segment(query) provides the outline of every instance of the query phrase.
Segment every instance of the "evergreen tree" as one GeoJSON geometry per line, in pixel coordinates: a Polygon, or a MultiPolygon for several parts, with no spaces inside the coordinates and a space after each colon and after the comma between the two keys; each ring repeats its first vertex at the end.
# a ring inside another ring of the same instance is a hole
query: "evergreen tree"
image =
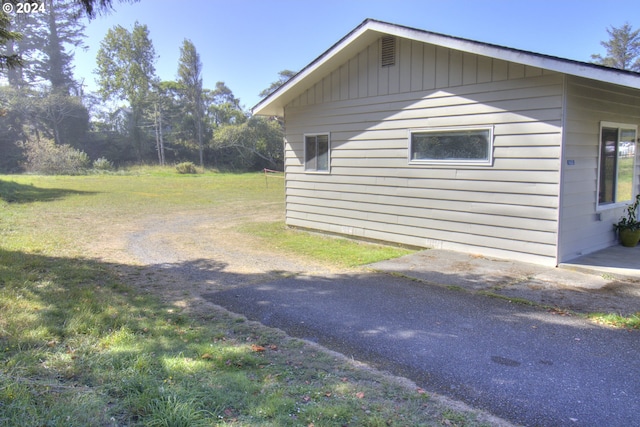
{"type": "Polygon", "coordinates": [[[47,82],[54,91],[60,91],[64,93],[76,92],[72,73],[73,49],[82,46],[84,38],[84,25],[79,21],[80,10],[75,2],[69,0],[63,1],[45,0],[45,7],[37,13],[21,14],[16,17],[12,24],[12,28],[23,36],[18,40],[8,40],[5,46],[5,54],[10,55],[18,55],[22,60],[21,66],[12,68],[8,72],[8,79],[10,84],[15,87],[20,87],[27,83],[38,83],[47,82]]]}
{"type": "Polygon", "coordinates": [[[46,13],[35,15],[44,21],[42,27],[46,29],[41,41],[43,54],[43,60],[36,65],[37,72],[43,79],[49,81],[53,90],[67,93],[75,87],[72,70],[73,52],[65,47],[74,48],[82,46],[84,37],[84,25],[78,20],[79,10],[75,3],[50,0],[47,1],[46,13]]]}
{"type": "Polygon", "coordinates": [[[204,162],[203,153],[204,149],[203,136],[203,104],[202,69],[202,63],[194,45],[190,40],[185,39],[180,50],[180,59],[178,71],[179,82],[182,84],[189,111],[193,114],[196,128],[196,134],[198,143],[200,166],[204,168],[204,162]]]}
{"type": "Polygon", "coordinates": [[[272,82],[270,86],[259,93],[260,98],[264,98],[272,93],[294,76],[297,74],[295,71],[285,69],[278,73],[278,81],[272,82]]]}
{"type": "Polygon", "coordinates": [[[599,54],[592,55],[593,62],[597,64],[624,70],[640,71],[640,30],[633,30],[630,24],[626,23],[621,27],[611,27],[607,29],[610,39],[601,43],[607,52],[604,58],[599,54]]]}
{"type": "Polygon", "coordinates": [[[4,44],[3,55],[19,57],[19,63],[7,68],[7,76],[9,83],[12,87],[19,88],[23,87],[27,82],[34,79],[29,71],[31,70],[31,56],[37,50],[36,45],[31,35],[36,31],[35,29],[37,22],[33,14],[22,14],[17,16],[10,24],[10,28],[14,33],[20,36],[16,38],[8,38],[4,44]]]}
{"type": "MultiPolygon", "coordinates": [[[[13,69],[22,65],[22,61],[19,53],[15,52],[13,48],[13,42],[20,40],[22,37],[20,32],[16,28],[15,21],[12,25],[12,16],[0,10],[0,45],[9,47],[0,53],[0,71],[8,69],[13,69]]],[[[113,0],[73,0],[73,3],[90,18],[94,18],[99,14],[109,12],[112,8],[113,0]]],[[[139,0],[120,0],[120,2],[135,2],[139,0]]]]}
{"type": "Polygon", "coordinates": [[[11,17],[3,11],[0,11],[0,45],[9,47],[3,51],[0,51],[0,70],[13,69],[22,65],[22,61],[19,55],[12,48],[15,42],[20,40],[23,36],[18,32],[12,29],[11,17]]]}

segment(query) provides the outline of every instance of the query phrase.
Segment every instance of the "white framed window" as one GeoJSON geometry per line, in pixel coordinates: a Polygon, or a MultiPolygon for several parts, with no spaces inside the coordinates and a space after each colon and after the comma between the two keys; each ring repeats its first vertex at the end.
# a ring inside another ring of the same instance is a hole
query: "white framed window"
{"type": "Polygon", "coordinates": [[[598,173],[598,207],[616,206],[631,201],[634,197],[634,186],[636,182],[636,156],[637,126],[635,125],[607,122],[600,122],[600,139],[598,173]]]}
{"type": "Polygon", "coordinates": [[[409,135],[409,159],[411,164],[436,164],[459,165],[491,165],[493,160],[493,127],[456,127],[454,128],[441,128],[410,130],[409,135]]]}
{"type": "Polygon", "coordinates": [[[305,165],[305,171],[312,172],[329,172],[330,158],[330,139],[329,134],[305,134],[304,137],[305,165]]]}

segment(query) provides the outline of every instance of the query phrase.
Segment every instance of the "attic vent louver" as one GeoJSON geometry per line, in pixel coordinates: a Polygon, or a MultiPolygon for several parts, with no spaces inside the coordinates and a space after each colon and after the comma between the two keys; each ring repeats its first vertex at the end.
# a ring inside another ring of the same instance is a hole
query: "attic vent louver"
{"type": "Polygon", "coordinates": [[[392,36],[385,36],[381,38],[381,67],[391,66],[395,65],[396,59],[396,38],[392,36]]]}

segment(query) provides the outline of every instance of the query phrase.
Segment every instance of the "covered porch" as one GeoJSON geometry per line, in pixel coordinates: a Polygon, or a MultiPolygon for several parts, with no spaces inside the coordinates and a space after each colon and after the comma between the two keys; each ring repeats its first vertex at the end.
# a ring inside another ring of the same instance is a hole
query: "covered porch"
{"type": "Polygon", "coordinates": [[[640,245],[633,248],[624,247],[620,245],[616,245],[587,255],[582,256],[565,263],[561,263],[558,267],[591,273],[640,279],[640,245]]]}

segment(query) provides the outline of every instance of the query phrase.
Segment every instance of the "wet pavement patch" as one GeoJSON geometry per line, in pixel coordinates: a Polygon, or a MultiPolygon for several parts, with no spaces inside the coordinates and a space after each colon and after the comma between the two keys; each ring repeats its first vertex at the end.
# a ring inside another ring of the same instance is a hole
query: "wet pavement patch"
{"type": "Polygon", "coordinates": [[[491,359],[493,362],[506,366],[513,367],[517,367],[521,365],[521,363],[515,360],[499,356],[492,356],[491,359]]]}

